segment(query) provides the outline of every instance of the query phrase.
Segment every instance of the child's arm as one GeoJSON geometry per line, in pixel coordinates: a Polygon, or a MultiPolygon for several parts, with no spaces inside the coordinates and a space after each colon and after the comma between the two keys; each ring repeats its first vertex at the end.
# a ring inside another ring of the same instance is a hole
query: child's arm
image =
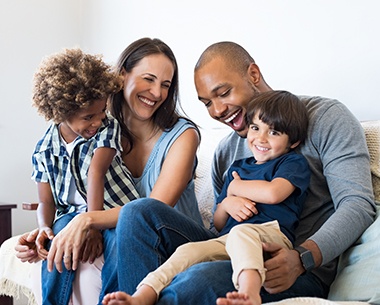
{"type": "Polygon", "coordinates": [[[112,161],[116,153],[115,149],[107,147],[100,147],[95,150],[94,155],[91,161],[88,174],[88,182],[87,201],[88,211],[103,210],[104,200],[104,178],[106,173],[109,168],[112,161]]]}
{"type": "Polygon", "coordinates": [[[276,178],[271,181],[257,180],[241,180],[239,175],[235,171],[232,174],[234,178],[229,185],[227,192],[228,196],[235,196],[247,198],[255,202],[258,202],[266,204],[277,204],[283,201],[292,194],[296,187],[286,179],[282,178],[276,178]]]}
{"type": "Polygon", "coordinates": [[[232,196],[228,196],[223,199],[221,203],[219,203],[214,213],[213,218],[213,223],[215,228],[220,232],[225,225],[230,215],[235,221],[241,222],[250,218],[254,215],[258,213],[258,212],[255,206],[255,202],[243,197],[232,196]]]}
{"type": "Polygon", "coordinates": [[[38,235],[36,239],[37,252],[41,258],[46,259],[47,255],[47,251],[44,249],[46,238],[51,240],[55,237],[52,230],[52,226],[55,216],[55,205],[54,198],[52,193],[50,184],[43,182],[39,182],[37,183],[39,202],[37,210],[37,221],[39,229],[38,235]]]}

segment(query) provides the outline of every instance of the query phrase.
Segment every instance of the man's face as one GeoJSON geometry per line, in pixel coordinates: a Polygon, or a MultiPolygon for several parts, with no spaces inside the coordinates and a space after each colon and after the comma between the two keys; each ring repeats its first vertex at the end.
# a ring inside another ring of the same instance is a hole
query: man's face
{"type": "Polygon", "coordinates": [[[196,71],[194,75],[195,84],[199,100],[204,103],[211,117],[229,126],[241,137],[246,137],[248,127],[245,121],[246,107],[253,96],[258,94],[259,92],[250,79],[248,71],[244,76],[230,69],[225,65],[224,61],[217,57],[196,71]]]}

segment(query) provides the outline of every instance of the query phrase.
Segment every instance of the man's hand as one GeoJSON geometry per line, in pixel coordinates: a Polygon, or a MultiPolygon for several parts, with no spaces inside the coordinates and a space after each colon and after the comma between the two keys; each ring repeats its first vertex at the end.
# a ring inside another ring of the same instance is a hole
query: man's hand
{"type": "Polygon", "coordinates": [[[38,256],[38,255],[35,242],[38,234],[39,233],[39,229],[34,229],[33,231],[25,233],[19,237],[18,241],[15,247],[16,255],[16,257],[20,259],[23,263],[24,262],[34,263],[42,259],[38,256]]]}
{"type": "Polygon", "coordinates": [[[283,247],[275,243],[263,243],[263,251],[269,253],[270,258],[264,262],[264,266],[267,270],[266,275],[266,279],[263,286],[268,293],[273,294],[282,292],[286,290],[292,286],[295,282],[298,277],[304,272],[298,253],[294,250],[290,250],[283,247]]]}

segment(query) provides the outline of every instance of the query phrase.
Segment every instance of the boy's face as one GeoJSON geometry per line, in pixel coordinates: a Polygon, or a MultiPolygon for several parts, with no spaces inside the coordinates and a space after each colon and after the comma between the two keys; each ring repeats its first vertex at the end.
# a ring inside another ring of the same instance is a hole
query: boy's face
{"type": "Polygon", "coordinates": [[[106,116],[106,105],[107,99],[102,99],[93,102],[88,108],[79,111],[69,119],[65,121],[60,124],[60,131],[61,135],[67,143],[71,143],[73,141],[79,136],[88,139],[94,136],[97,132],[102,123],[102,121],[106,116]]]}
{"type": "Polygon", "coordinates": [[[296,147],[298,143],[291,145],[289,142],[289,138],[287,134],[279,132],[275,130],[270,126],[260,120],[256,114],[249,126],[247,136],[247,144],[254,156],[257,161],[257,164],[261,164],[278,157],[286,153],[291,149],[296,147]]]}
{"type": "Polygon", "coordinates": [[[199,100],[204,103],[211,117],[230,127],[241,137],[245,137],[247,133],[247,125],[245,119],[246,107],[253,96],[259,94],[259,90],[252,82],[248,74],[244,75],[230,69],[221,58],[217,57],[206,64],[202,67],[195,71],[194,80],[199,100]]]}

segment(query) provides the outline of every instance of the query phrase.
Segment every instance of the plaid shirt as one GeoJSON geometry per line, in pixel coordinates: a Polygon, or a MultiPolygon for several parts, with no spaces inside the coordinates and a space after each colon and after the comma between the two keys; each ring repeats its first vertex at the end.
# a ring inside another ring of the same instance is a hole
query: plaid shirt
{"type": "Polygon", "coordinates": [[[37,182],[44,182],[50,184],[57,210],[57,217],[75,211],[75,206],[68,203],[69,189],[71,178],[74,177],[77,190],[86,201],[87,187],[87,176],[93,154],[96,148],[103,147],[115,148],[117,152],[105,176],[104,193],[104,207],[105,209],[121,206],[139,197],[134,185],[130,172],[123,163],[121,158],[120,129],[117,121],[109,115],[103,122],[96,135],[88,139],[77,137],[74,142],[74,148],[70,158],[64,145],[61,141],[58,125],[52,124],[43,137],[37,144],[32,157],[33,168],[32,179],[37,182]]]}

